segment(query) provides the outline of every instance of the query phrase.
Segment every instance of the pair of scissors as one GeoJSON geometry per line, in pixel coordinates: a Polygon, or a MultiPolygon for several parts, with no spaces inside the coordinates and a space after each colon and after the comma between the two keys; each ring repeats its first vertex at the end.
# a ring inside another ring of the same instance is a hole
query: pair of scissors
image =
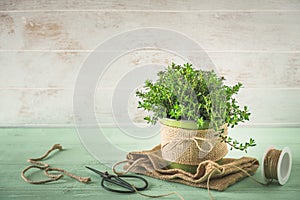
{"type": "Polygon", "coordinates": [[[135,193],[136,191],[140,191],[144,190],[148,187],[148,183],[147,180],[141,177],[133,175],[117,175],[119,176],[109,174],[106,170],[106,172],[102,172],[87,166],[86,167],[86,168],[94,172],[102,177],[101,186],[105,189],[112,192],[123,193],[135,193]],[[143,186],[139,187],[137,187],[130,183],[124,180],[125,179],[138,179],[144,182],[143,186]],[[125,190],[114,189],[109,187],[104,183],[107,182],[116,185],[125,189],[125,190]]]}

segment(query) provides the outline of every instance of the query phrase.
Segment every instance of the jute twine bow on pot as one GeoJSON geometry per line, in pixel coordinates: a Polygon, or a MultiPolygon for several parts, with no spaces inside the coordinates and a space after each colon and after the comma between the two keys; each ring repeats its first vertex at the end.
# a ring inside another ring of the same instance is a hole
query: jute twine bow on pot
{"type": "Polygon", "coordinates": [[[77,176],[63,169],[50,167],[48,163],[38,162],[46,158],[52,151],[57,150],[62,150],[62,146],[59,144],[55,144],[43,155],[41,157],[28,159],[28,162],[32,164],[27,167],[21,172],[21,176],[27,183],[34,184],[42,184],[59,180],[60,179],[65,175],[66,175],[80,182],[84,183],[88,183],[92,180],[88,177],[83,177],[77,176]],[[36,168],[40,169],[44,171],[45,177],[46,175],[49,179],[42,180],[38,181],[33,181],[26,177],[25,174],[30,168],[36,168]],[[53,171],[61,172],[63,174],[54,175],[56,174],[51,174],[48,172],[53,171]]]}
{"type": "MultiPolygon", "coordinates": [[[[203,161],[207,160],[216,161],[226,156],[228,152],[227,145],[224,143],[220,142],[218,137],[216,136],[217,132],[212,129],[196,130],[185,129],[181,128],[168,126],[161,123],[161,146],[162,156],[165,160],[181,164],[192,165],[197,165],[203,161]]],[[[227,135],[228,129],[226,125],[221,128],[224,130],[223,135],[227,135]]]]}

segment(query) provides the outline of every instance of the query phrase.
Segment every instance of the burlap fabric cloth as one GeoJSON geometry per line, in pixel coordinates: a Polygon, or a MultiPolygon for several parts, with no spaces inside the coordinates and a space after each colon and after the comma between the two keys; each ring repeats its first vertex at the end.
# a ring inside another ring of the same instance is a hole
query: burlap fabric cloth
{"type": "Polygon", "coordinates": [[[221,159],[218,163],[209,160],[201,162],[198,166],[195,175],[180,169],[168,169],[167,167],[170,163],[162,159],[161,146],[160,144],[152,149],[144,151],[138,152],[131,152],[127,154],[127,162],[124,167],[125,170],[130,171],[136,173],[145,175],[163,180],[180,183],[191,186],[203,188],[207,188],[216,190],[221,191],[225,190],[227,187],[241,180],[246,177],[255,173],[259,165],[258,159],[247,157],[243,157],[239,159],[227,158],[221,159]]]}
{"type": "MultiPolygon", "coordinates": [[[[218,140],[220,139],[214,135],[218,134],[213,129],[195,130],[186,129],[175,127],[168,126],[161,123],[161,131],[160,129],[161,137],[161,144],[162,158],[168,161],[175,162],[180,164],[191,165],[197,165],[201,162],[208,160],[216,161],[226,156],[227,152],[228,154],[227,144],[218,140]]],[[[223,135],[228,135],[228,129],[226,125],[220,127],[224,130],[223,135]]]]}

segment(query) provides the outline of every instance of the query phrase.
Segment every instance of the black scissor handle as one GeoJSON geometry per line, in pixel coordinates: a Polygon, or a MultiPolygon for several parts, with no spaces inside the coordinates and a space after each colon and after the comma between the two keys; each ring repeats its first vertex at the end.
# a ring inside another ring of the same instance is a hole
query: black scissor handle
{"type": "Polygon", "coordinates": [[[148,183],[147,180],[142,177],[131,175],[122,175],[118,176],[110,175],[107,177],[102,179],[101,184],[101,186],[105,189],[109,191],[121,193],[135,193],[136,191],[140,191],[144,190],[148,187],[148,183]],[[142,180],[145,184],[141,187],[137,187],[124,180],[125,178],[139,179],[142,180]],[[119,190],[108,187],[104,184],[104,182],[108,182],[119,186],[124,188],[128,190],[119,190]],[[123,177],[124,179],[122,179],[123,177]]]}
{"type": "Polygon", "coordinates": [[[148,184],[147,180],[142,177],[133,175],[119,175],[121,176],[117,176],[120,177],[129,178],[142,180],[144,182],[144,186],[140,187],[138,187],[134,186],[134,187],[137,191],[141,191],[145,190],[148,186],[148,184]]]}

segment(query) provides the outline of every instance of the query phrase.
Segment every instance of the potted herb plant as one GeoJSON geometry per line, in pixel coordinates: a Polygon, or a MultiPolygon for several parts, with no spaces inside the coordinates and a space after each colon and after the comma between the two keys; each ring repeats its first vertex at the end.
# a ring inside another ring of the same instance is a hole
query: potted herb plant
{"type": "Polygon", "coordinates": [[[255,146],[255,142],[252,138],[247,142],[241,143],[233,139],[227,135],[227,127],[233,127],[239,123],[249,119],[250,114],[246,105],[241,108],[236,101],[235,96],[239,91],[242,86],[241,82],[231,86],[224,85],[224,77],[218,77],[214,71],[206,71],[193,68],[192,64],[187,63],[183,65],[178,65],[173,63],[166,69],[157,73],[158,78],[155,82],[150,80],[146,80],[142,88],[136,91],[136,95],[139,99],[138,108],[144,109],[148,114],[144,119],[149,123],[155,124],[158,120],[162,124],[161,133],[161,148],[163,158],[173,163],[171,167],[194,166],[198,165],[201,161],[208,160],[216,161],[227,155],[227,143],[233,149],[247,151],[248,147],[255,146]]]}

